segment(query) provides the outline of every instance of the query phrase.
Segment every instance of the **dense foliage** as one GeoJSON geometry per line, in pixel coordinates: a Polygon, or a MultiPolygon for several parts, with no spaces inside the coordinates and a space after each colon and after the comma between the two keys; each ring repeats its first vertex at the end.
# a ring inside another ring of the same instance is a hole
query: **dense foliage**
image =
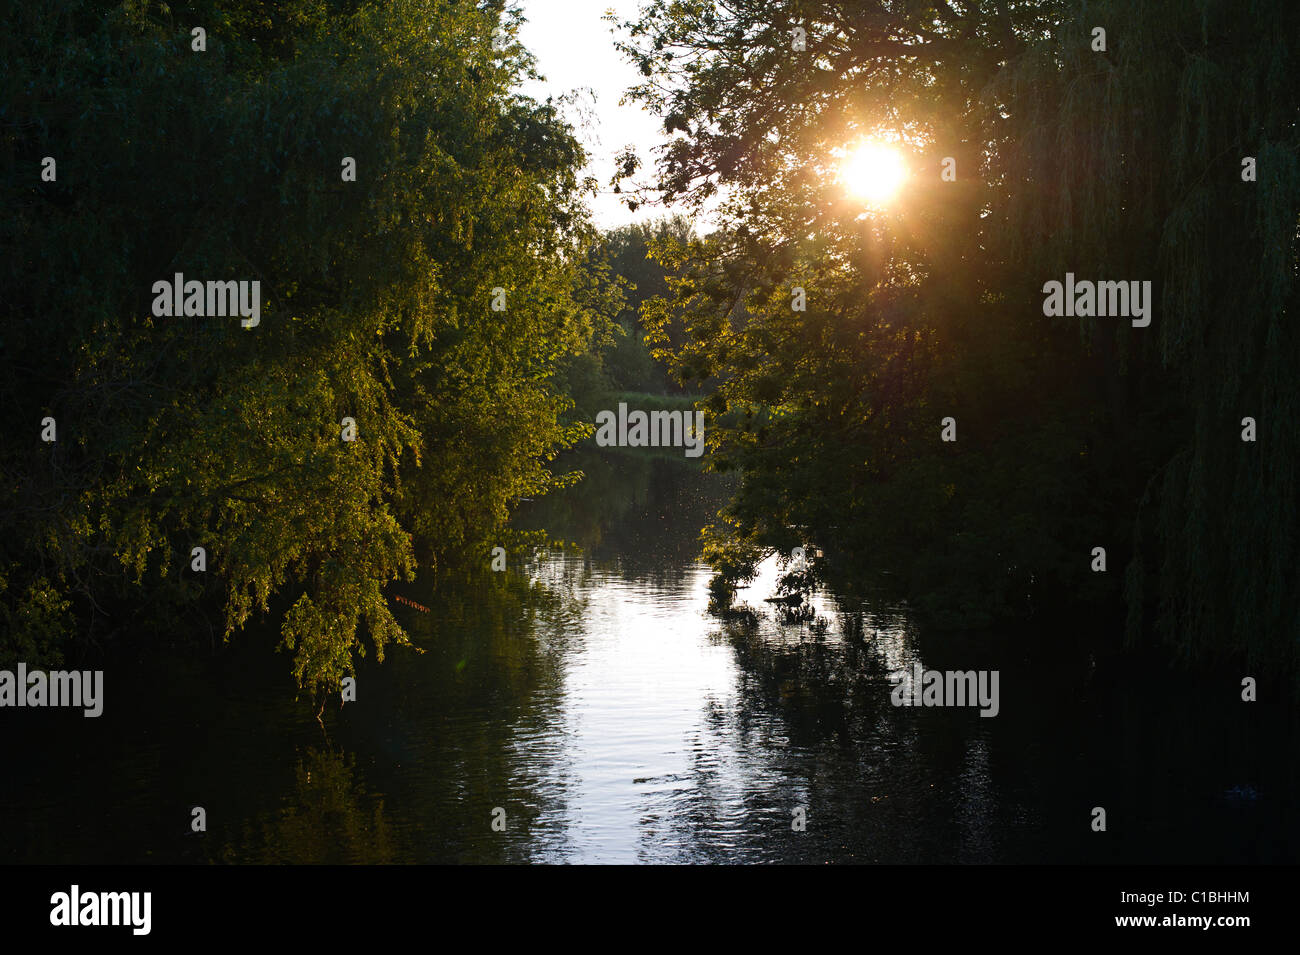
{"type": "Polygon", "coordinates": [[[952,0],[842,4],[809,0],[655,0],[629,28],[625,49],[647,79],[634,94],[661,115],[671,136],[650,192],[696,206],[718,202],[719,232],[663,252],[679,275],[660,307],[688,314],[687,342],[662,349],[681,377],[706,385],[710,410],[743,415],[736,426],[713,428],[715,465],[740,473],[740,489],[705,536],[722,598],[762,554],[812,542],[824,550],[815,578],[875,585],[878,571],[934,618],[967,625],[1072,608],[1127,615],[1130,636],[1158,634],[1191,655],[1295,664],[1300,636],[1297,579],[1297,260],[1300,213],[1300,68],[1295,52],[1300,10],[1291,0],[1115,0],[952,0]],[[1045,318],[1042,285],[1071,271],[1081,279],[1152,280],[1154,321],[1143,329],[1122,318],[1045,318]],[[914,172],[901,198],[880,210],[847,197],[836,175],[837,152],[863,137],[895,141],[914,172]],[[1092,572],[1092,548],[1107,549],[1107,573],[1092,572]],[[1243,157],[1256,157],[1257,181],[1242,181],[1243,157]],[[1243,417],[1257,420],[1257,442],[1242,441],[1243,417]],[[940,441],[943,418],[955,418],[957,441],[940,441]],[[792,308],[795,287],[807,291],[807,311],[792,308]],[[945,157],[955,160],[956,180],[942,179],[945,157]]]}
{"type": "Polygon", "coordinates": [[[384,595],[385,584],[452,564],[486,568],[515,501],[556,485],[547,462],[583,430],[559,419],[568,402],[552,381],[561,361],[607,333],[618,295],[580,267],[591,237],[583,209],[582,148],[554,109],[515,92],[531,61],[514,40],[519,18],[499,5],[407,0],[376,5],[336,0],[175,4],[62,2],[7,5],[2,30],[3,302],[0,373],[10,432],[0,451],[0,660],[51,664],[105,638],[135,638],[160,623],[179,635],[202,627],[205,591],[225,601],[218,632],[233,633],[261,611],[276,613],[301,686],[335,688],[370,640],[377,651],[407,640],[384,595]],[[152,316],[152,284],[179,272],[188,279],[261,281],[261,321],[251,329],[232,318],[152,316]],[[207,549],[207,572],[190,568],[195,546],[207,549]],[[56,419],[57,441],[39,440],[46,416],[56,419]],[[356,441],[342,441],[343,418],[356,421],[356,441]],[[57,179],[41,178],[46,156],[57,161],[57,179]],[[355,182],[342,177],[344,156],[356,160],[355,182]],[[194,27],[206,29],[206,51],[194,50],[194,27]],[[494,289],[504,290],[504,311],[493,311],[494,289]]]}

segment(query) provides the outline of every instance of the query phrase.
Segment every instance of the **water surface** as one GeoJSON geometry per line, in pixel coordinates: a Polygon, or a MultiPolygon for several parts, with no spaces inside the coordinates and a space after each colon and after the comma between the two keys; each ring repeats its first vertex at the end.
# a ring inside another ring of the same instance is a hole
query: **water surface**
{"type": "Polygon", "coordinates": [[[758,622],[724,622],[706,614],[708,569],[694,560],[698,534],[725,490],[691,462],[613,453],[579,458],[588,480],[520,516],[584,546],[473,584],[400,588],[435,614],[396,605],[422,653],[393,648],[382,665],[367,659],[358,673],[358,702],[328,708],[323,729],[287,677],[287,657],[269,652],[273,630],[254,630],[227,648],[184,649],[106,664],[105,714],[95,721],[59,711],[8,710],[0,740],[0,860],[8,862],[924,862],[1297,862],[1297,736],[1294,709],[1276,702],[1241,703],[1238,673],[1193,677],[1160,666],[1106,660],[1047,625],[1028,646],[1023,635],[925,633],[898,606],[840,606],[827,594],[815,594],[813,620],[787,621],[768,604],[777,568],[771,561],[743,597],[758,622]],[[990,720],[973,709],[893,707],[889,698],[895,681],[916,662],[935,669],[998,669],[1001,712],[990,720]],[[206,808],[208,832],[190,833],[192,806],[206,808]],[[1107,809],[1107,832],[1090,830],[1095,806],[1107,809]]]}

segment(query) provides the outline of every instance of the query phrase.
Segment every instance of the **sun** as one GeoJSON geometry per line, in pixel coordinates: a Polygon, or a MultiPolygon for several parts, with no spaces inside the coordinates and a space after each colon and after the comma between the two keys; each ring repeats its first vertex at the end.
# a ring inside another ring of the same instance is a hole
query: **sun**
{"type": "Polygon", "coordinates": [[[840,164],[839,178],[851,196],[877,204],[887,203],[897,194],[907,175],[906,166],[900,153],[892,147],[878,143],[866,142],[846,153],[840,164]]]}

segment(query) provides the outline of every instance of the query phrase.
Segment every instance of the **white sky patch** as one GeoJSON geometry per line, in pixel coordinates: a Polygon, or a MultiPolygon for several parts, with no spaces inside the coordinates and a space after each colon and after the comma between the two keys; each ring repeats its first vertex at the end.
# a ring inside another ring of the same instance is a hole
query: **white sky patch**
{"type": "Polygon", "coordinates": [[[670,214],[661,206],[642,206],[633,214],[613,191],[610,182],[614,169],[614,155],[633,144],[643,164],[633,181],[646,181],[653,173],[654,157],[650,149],[664,140],[661,121],[636,103],[619,104],[625,91],[642,79],[636,69],[614,48],[613,23],[601,18],[611,8],[620,21],[637,17],[637,0],[518,0],[526,19],[518,38],[536,58],[538,72],[545,76],[545,83],[526,82],[522,91],[540,101],[581,90],[580,106],[566,108],[565,117],[574,125],[591,158],[585,174],[598,180],[600,191],[591,204],[595,223],[604,229],[670,214]]]}

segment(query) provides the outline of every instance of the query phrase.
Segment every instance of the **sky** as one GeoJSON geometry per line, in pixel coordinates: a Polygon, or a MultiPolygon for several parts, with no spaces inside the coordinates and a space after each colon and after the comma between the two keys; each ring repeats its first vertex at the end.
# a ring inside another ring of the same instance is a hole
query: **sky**
{"type": "Polygon", "coordinates": [[[597,178],[602,192],[592,200],[593,217],[598,227],[607,228],[666,215],[663,207],[645,207],[632,214],[611,191],[609,181],[613,173],[613,157],[627,145],[635,145],[642,162],[641,177],[654,166],[651,147],[662,141],[660,121],[637,104],[619,105],[624,92],[641,78],[637,72],[614,48],[613,24],[601,18],[611,8],[622,22],[637,16],[638,0],[518,0],[526,19],[519,39],[534,55],[545,83],[525,83],[524,91],[540,100],[582,89],[582,102],[590,113],[585,129],[578,110],[565,111],[592,158],[586,173],[597,178]]]}

